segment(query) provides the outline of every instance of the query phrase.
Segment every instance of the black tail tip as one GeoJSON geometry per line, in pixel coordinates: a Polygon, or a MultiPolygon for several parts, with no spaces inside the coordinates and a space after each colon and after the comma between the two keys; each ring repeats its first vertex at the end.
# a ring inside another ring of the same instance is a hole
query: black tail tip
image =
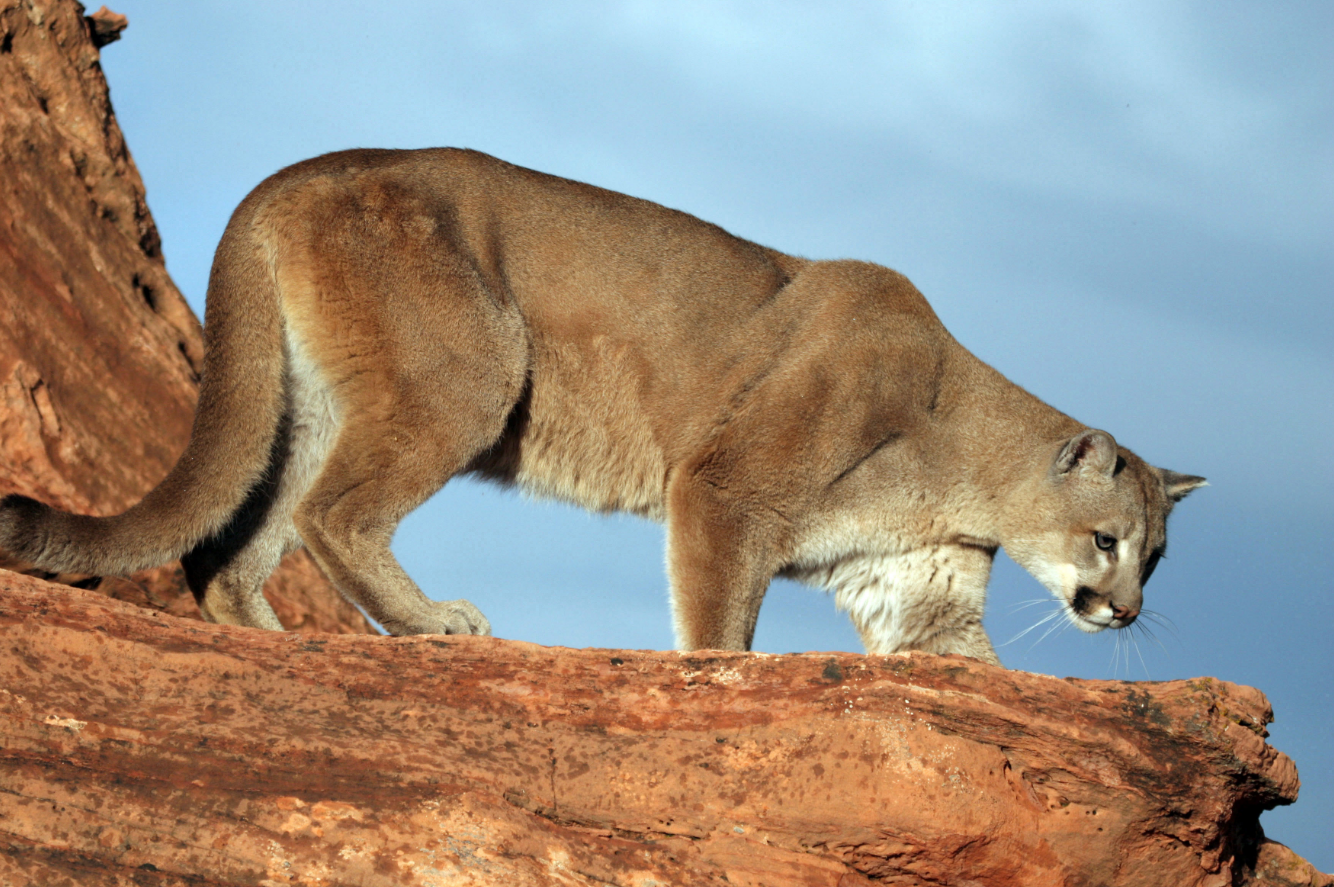
{"type": "Polygon", "coordinates": [[[0,513],[12,513],[19,518],[40,513],[48,508],[45,504],[29,497],[19,494],[9,494],[0,499],[0,513]]]}
{"type": "Polygon", "coordinates": [[[29,497],[17,494],[9,494],[0,499],[0,552],[21,556],[23,546],[21,541],[34,524],[49,510],[49,506],[29,497]]]}

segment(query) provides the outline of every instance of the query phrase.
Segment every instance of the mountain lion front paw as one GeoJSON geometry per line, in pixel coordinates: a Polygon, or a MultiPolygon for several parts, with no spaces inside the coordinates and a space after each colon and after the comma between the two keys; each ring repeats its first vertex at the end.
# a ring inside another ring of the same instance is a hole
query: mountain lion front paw
{"type": "Polygon", "coordinates": [[[489,621],[476,606],[464,599],[433,603],[434,614],[441,627],[432,633],[451,634],[468,634],[486,636],[491,636],[491,627],[489,621]]]}
{"type": "Polygon", "coordinates": [[[460,635],[465,634],[491,636],[491,627],[489,621],[475,605],[463,599],[453,601],[429,602],[424,611],[410,619],[385,621],[381,624],[393,636],[428,634],[447,634],[460,635]]]}

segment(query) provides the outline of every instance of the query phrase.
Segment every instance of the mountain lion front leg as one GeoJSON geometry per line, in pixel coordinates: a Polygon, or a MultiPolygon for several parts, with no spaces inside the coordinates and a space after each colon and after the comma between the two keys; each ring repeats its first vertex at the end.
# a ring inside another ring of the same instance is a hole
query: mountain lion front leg
{"type": "Polygon", "coordinates": [[[969,545],[947,544],[915,549],[901,554],[868,556],[834,570],[836,605],[848,612],[870,655],[916,650],[940,654],[957,653],[999,665],[999,660],[982,624],[987,584],[995,551],[969,545]]]}
{"type": "Polygon", "coordinates": [[[683,470],[675,474],[668,486],[667,545],[672,606],[679,650],[713,649],[750,650],[761,603],[776,569],[772,552],[776,528],[770,526],[774,515],[754,514],[747,507],[754,499],[738,495],[717,479],[695,470],[683,470]]]}

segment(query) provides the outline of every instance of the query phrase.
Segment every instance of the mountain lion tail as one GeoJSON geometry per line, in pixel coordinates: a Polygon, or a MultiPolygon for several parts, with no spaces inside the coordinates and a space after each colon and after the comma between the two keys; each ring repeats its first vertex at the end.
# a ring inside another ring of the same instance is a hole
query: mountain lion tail
{"type": "Polygon", "coordinates": [[[266,246],[256,229],[257,202],[253,195],[234,213],[217,251],[211,271],[206,316],[204,369],[191,437],[183,455],[161,483],[128,511],[112,517],[90,517],[63,512],[24,496],[10,495],[0,501],[0,549],[45,571],[104,575],[128,573],[176,559],[221,530],[264,476],[285,406],[283,327],[277,287],[266,246]]]}

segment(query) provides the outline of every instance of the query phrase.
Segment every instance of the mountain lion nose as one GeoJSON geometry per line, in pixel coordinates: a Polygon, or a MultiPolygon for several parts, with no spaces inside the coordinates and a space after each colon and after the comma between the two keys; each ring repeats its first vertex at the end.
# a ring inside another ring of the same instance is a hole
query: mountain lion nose
{"type": "Polygon", "coordinates": [[[1126,606],[1118,605],[1112,605],[1112,616],[1118,620],[1123,620],[1128,624],[1134,620],[1138,615],[1139,611],[1126,606]]]}

